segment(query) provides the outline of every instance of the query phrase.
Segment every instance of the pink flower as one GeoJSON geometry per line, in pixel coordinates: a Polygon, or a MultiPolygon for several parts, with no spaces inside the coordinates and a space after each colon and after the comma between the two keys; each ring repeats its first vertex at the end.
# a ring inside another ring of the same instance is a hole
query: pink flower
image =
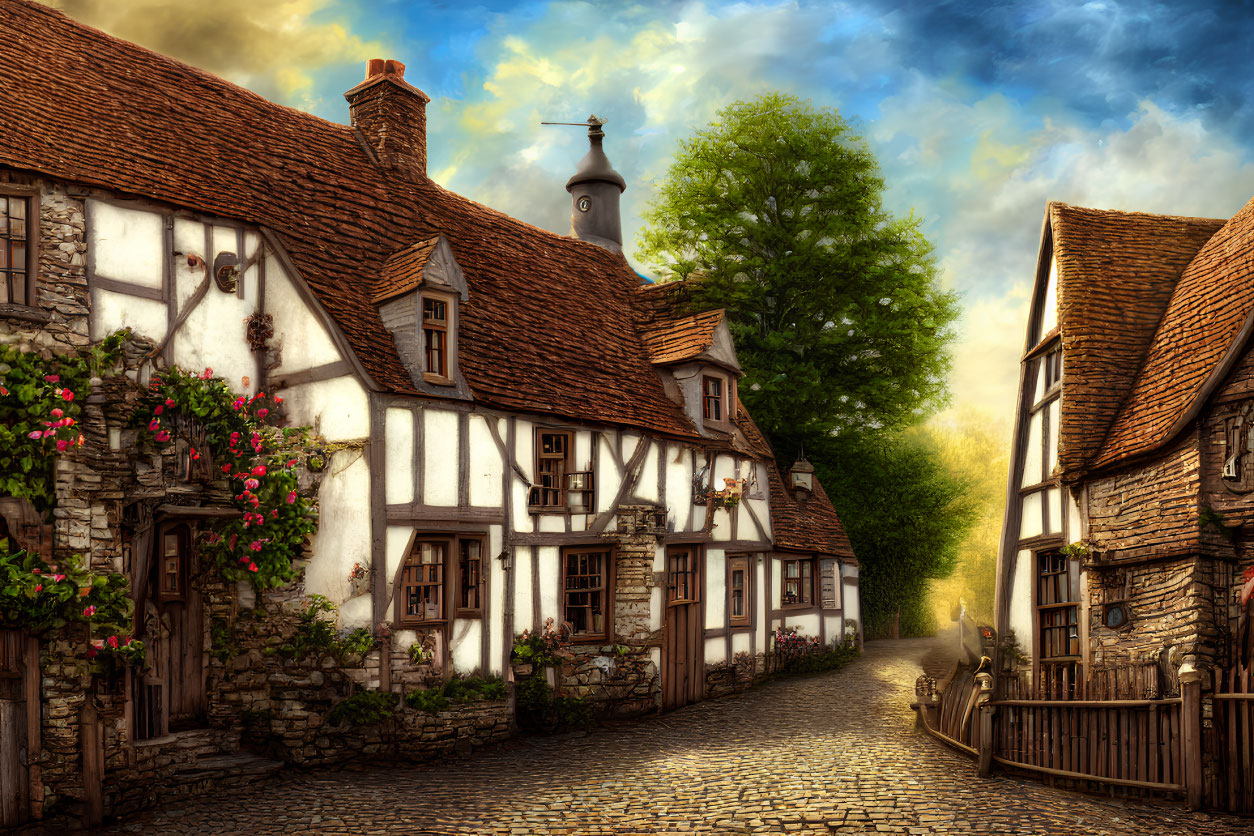
{"type": "Polygon", "coordinates": [[[198,376],[202,380],[208,380],[212,375],[212,368],[206,367],[202,373],[198,376]]]}
{"type": "Polygon", "coordinates": [[[43,436],[43,432],[38,430],[29,433],[28,437],[32,439],[41,439],[43,436]]]}
{"type": "Polygon", "coordinates": [[[159,404],[154,408],[153,413],[156,417],[162,414],[164,406],[159,404]]]}
{"type": "Polygon", "coordinates": [[[52,374],[54,375],[46,375],[44,378],[45,381],[51,383],[57,383],[60,379],[58,375],[52,374]]]}
{"type": "Polygon", "coordinates": [[[254,509],[259,506],[259,499],[255,496],[251,496],[250,501],[254,509]]]}
{"type": "Polygon", "coordinates": [[[229,549],[233,551],[235,549],[237,540],[237,535],[233,533],[230,537],[228,545],[229,549]]]}
{"type": "Polygon", "coordinates": [[[65,389],[62,393],[62,398],[67,402],[72,402],[74,398],[74,394],[70,389],[65,389]]]}
{"type": "Polygon", "coordinates": [[[173,407],[176,405],[174,400],[171,398],[167,398],[164,404],[167,407],[173,407]]]}
{"type": "Polygon", "coordinates": [[[164,442],[168,441],[170,437],[168,432],[164,431],[164,430],[156,434],[155,439],[159,442],[164,442]]]}
{"type": "Polygon", "coordinates": [[[251,471],[251,475],[256,476],[263,476],[267,473],[265,465],[258,465],[253,467],[251,471]]]}
{"type": "Polygon", "coordinates": [[[250,562],[248,566],[248,571],[255,573],[259,571],[258,567],[254,562],[250,562]]]}
{"type": "Polygon", "coordinates": [[[89,618],[95,615],[96,611],[96,607],[93,605],[88,605],[83,611],[83,617],[89,618]]]}
{"type": "Polygon", "coordinates": [[[263,548],[262,542],[258,540],[254,540],[250,545],[251,550],[255,551],[259,551],[263,548]]]}
{"type": "Polygon", "coordinates": [[[276,508],[271,510],[271,518],[277,518],[278,514],[278,509],[276,508]]]}
{"type": "Polygon", "coordinates": [[[60,408],[53,408],[50,413],[53,418],[58,418],[58,419],[62,417],[64,413],[60,408]]]}
{"type": "MultiPolygon", "coordinates": [[[[66,574],[53,574],[52,578],[54,582],[58,583],[62,581],[66,578],[66,574]]],[[[93,608],[92,608],[94,613],[94,606],[93,608]]]]}
{"type": "Polygon", "coordinates": [[[56,443],[57,450],[60,452],[64,452],[67,448],[69,442],[65,440],[57,440],[56,443]]]}
{"type": "Polygon", "coordinates": [[[116,649],[118,646],[118,639],[116,635],[108,637],[107,643],[110,647],[116,649]]]}
{"type": "Polygon", "coordinates": [[[289,492],[286,500],[287,504],[293,504],[295,501],[298,493],[294,490],[289,492]]]}
{"type": "Polygon", "coordinates": [[[41,569],[37,568],[31,569],[33,574],[37,575],[41,574],[41,569]]]}

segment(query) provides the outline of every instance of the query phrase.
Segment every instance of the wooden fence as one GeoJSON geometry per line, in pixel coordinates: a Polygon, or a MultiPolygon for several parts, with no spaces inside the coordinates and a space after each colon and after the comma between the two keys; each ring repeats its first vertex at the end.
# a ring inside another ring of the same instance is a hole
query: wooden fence
{"type": "Polygon", "coordinates": [[[1225,671],[1215,671],[1213,677],[1213,754],[1215,773],[1219,779],[1208,783],[1206,803],[1212,807],[1240,813],[1254,813],[1254,766],[1252,752],[1254,748],[1254,692],[1250,667],[1237,666],[1225,671]]]}
{"type": "MultiPolygon", "coordinates": [[[[993,762],[1055,778],[1174,793],[1187,793],[1190,803],[1201,803],[1202,779],[1200,681],[1182,689],[1178,678],[1153,663],[1090,671],[1087,677],[1070,682],[1065,676],[1047,680],[1032,689],[1021,679],[1002,676],[995,687],[996,698],[981,703],[981,690],[971,670],[959,667],[935,702],[923,703],[922,719],[929,732],[980,759],[982,772],[987,772],[993,762]]],[[[1247,675],[1237,682],[1241,692],[1227,700],[1232,710],[1224,716],[1245,737],[1230,737],[1230,755],[1246,769],[1230,780],[1232,797],[1254,806],[1254,768],[1250,754],[1254,733],[1254,694],[1247,675]],[[1239,786],[1246,795],[1235,794],[1239,786]]]]}

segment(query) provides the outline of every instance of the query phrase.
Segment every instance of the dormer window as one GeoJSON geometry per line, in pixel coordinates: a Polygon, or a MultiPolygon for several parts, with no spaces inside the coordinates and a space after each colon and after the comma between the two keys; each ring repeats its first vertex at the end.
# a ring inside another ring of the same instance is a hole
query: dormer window
{"type": "Polygon", "coordinates": [[[705,421],[721,423],[725,421],[725,385],[722,379],[708,376],[704,376],[702,385],[703,389],[703,417],[705,421]]]}
{"type": "Polygon", "coordinates": [[[448,371],[449,347],[450,303],[444,297],[423,295],[422,326],[424,349],[424,377],[428,382],[443,383],[450,383],[448,371]]]}

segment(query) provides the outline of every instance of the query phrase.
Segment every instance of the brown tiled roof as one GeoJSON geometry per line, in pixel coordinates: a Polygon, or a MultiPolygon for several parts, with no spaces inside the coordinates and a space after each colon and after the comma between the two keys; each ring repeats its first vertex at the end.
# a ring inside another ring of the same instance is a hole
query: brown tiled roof
{"type": "Polygon", "coordinates": [[[655,364],[678,363],[698,357],[713,345],[715,330],[724,317],[724,310],[720,309],[689,316],[682,316],[668,321],[662,320],[653,328],[641,333],[651,361],[655,364]]]}
{"type": "Polygon", "coordinates": [[[1096,456],[1120,407],[1129,394],[1181,272],[1206,241],[1225,223],[1221,220],[1089,209],[1052,202],[1047,209],[1053,236],[1053,251],[1058,263],[1059,321],[1064,354],[1064,396],[1061,415],[1059,459],[1064,472],[1078,472],[1096,456]]]}
{"type": "Polygon", "coordinates": [[[438,236],[423,240],[402,249],[391,256],[384,263],[374,287],[373,302],[377,304],[417,289],[422,280],[423,270],[438,241],[438,236]]]}
{"type": "Polygon", "coordinates": [[[833,505],[816,476],[814,480],[814,494],[803,502],[798,502],[786,487],[769,444],[741,404],[739,413],[742,417],[738,424],[750,445],[764,461],[768,470],[772,538],[776,549],[833,555],[851,561],[856,559],[845,529],[833,505]]]}
{"type": "Polygon", "coordinates": [[[1182,273],[1156,331],[1138,375],[1111,428],[1109,436],[1092,464],[1102,468],[1147,453],[1172,439],[1223,374],[1226,359],[1232,359],[1244,325],[1254,309],[1254,199],[1207,240],[1182,273]]]}
{"type": "MultiPolygon", "coordinates": [[[[206,213],[251,222],[272,230],[317,298],[338,325],[373,381],[385,391],[417,395],[372,301],[384,260],[404,247],[443,233],[468,282],[470,297],[461,310],[460,367],[477,400],[492,406],[637,427],[692,438],[696,432],[677,404],[667,399],[636,332],[632,302],[639,279],[621,255],[541,230],[449,192],[422,177],[373,166],[353,129],[275,104],[213,76],[72,21],[59,12],[22,0],[0,0],[0,89],[0,165],[149,198],[206,213]]],[[[556,183],[554,199],[566,199],[556,183]]]]}

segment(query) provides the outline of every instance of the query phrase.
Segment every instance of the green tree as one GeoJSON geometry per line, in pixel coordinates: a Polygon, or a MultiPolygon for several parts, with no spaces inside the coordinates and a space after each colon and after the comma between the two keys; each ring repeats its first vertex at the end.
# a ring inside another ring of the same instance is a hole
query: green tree
{"type": "Polygon", "coordinates": [[[864,628],[869,636],[886,636],[899,608],[901,635],[925,635],[936,628],[928,594],[934,581],[949,576],[959,564],[964,542],[978,515],[978,505],[968,490],[970,482],[948,470],[932,436],[913,429],[903,433],[870,435],[859,439],[829,439],[814,457],[818,474],[839,514],[861,564],[860,581],[864,628]]]}
{"type": "Polygon", "coordinates": [[[944,403],[949,359],[945,350],[957,312],[956,297],[937,288],[935,263],[916,216],[896,219],[881,206],[883,180],[873,154],[834,109],[816,109],[793,96],[773,92],[750,102],[736,102],[719,112],[718,121],[682,143],[646,215],[638,253],[666,279],[703,275],[693,299],[699,308],[725,307],[745,375],[740,394],[761,427],[773,439],[899,428],[914,424],[944,403]]]}

